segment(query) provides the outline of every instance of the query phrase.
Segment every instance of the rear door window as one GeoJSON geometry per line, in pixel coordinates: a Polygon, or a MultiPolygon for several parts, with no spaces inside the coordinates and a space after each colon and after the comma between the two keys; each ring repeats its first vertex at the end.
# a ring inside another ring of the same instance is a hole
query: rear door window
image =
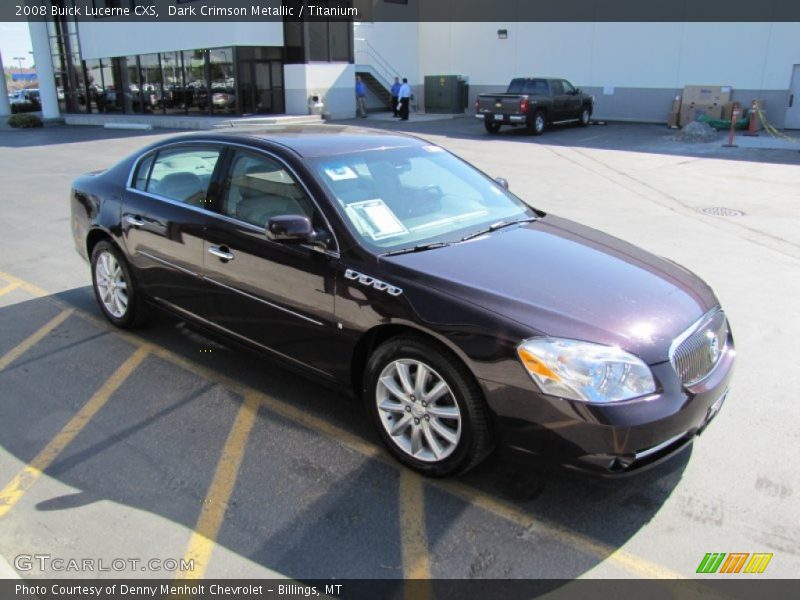
{"type": "Polygon", "coordinates": [[[196,146],[192,145],[158,151],[148,174],[141,173],[147,162],[147,158],[141,165],[135,181],[135,187],[159,196],[194,206],[205,207],[207,191],[221,153],[221,148],[210,146],[196,146]]]}

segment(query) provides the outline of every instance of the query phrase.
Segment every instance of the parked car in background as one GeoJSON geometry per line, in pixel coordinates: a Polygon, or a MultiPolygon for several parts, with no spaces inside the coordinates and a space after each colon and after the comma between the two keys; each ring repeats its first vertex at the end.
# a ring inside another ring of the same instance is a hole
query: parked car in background
{"type": "Polygon", "coordinates": [[[100,310],[113,325],[127,329],[143,323],[152,304],[170,311],[194,326],[276,358],[307,373],[356,392],[387,449],[404,464],[430,476],[460,474],[484,459],[496,443],[603,474],[631,473],[662,461],[693,441],[719,412],[731,381],[735,352],[728,321],[709,285],[684,268],[603,233],[533,208],[497,182],[442,148],[421,139],[376,131],[327,125],[197,134],[162,139],[104,171],[76,178],[70,194],[72,234],[79,254],[90,262],[93,288],[100,310]]]}
{"type": "Polygon", "coordinates": [[[9,98],[12,110],[13,113],[22,112],[32,112],[41,110],[41,104],[39,90],[35,88],[18,90],[9,98]]]}
{"type": "Polygon", "coordinates": [[[549,124],[576,121],[584,127],[590,123],[593,110],[593,98],[574,86],[565,79],[551,78],[515,78],[510,83],[505,93],[489,94],[481,94],[477,97],[475,105],[477,118],[483,121],[487,132],[493,134],[500,131],[501,126],[523,126],[534,135],[541,135],[549,124]]]}

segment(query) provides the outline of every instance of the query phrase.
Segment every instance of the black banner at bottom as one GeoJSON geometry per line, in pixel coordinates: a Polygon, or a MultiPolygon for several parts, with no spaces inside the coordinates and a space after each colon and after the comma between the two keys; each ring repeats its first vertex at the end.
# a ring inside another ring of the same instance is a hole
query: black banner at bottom
{"type": "Polygon", "coordinates": [[[800,586],[797,580],[744,579],[740,577],[724,579],[658,580],[465,580],[455,579],[425,580],[239,580],[229,579],[192,581],[162,580],[65,579],[61,580],[0,580],[0,596],[3,600],[20,599],[43,600],[145,600],[158,599],[237,600],[330,598],[344,600],[379,599],[396,600],[436,599],[457,600],[486,599],[518,600],[534,598],[561,599],[584,598],[617,600],[631,598],[652,600],[693,599],[750,599],[762,595],[771,599],[797,598],[800,586]]]}

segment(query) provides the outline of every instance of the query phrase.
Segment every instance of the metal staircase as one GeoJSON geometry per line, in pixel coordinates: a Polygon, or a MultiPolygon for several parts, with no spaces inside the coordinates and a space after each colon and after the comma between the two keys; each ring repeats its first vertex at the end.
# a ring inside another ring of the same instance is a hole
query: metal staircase
{"type": "Polygon", "coordinates": [[[391,87],[395,78],[400,76],[399,71],[387,60],[364,38],[355,38],[356,74],[362,77],[365,84],[376,96],[387,109],[391,111],[391,87]]]}
{"type": "MultiPolygon", "coordinates": [[[[387,109],[391,110],[391,93],[370,71],[362,70],[357,70],[356,74],[360,76],[368,89],[376,96],[387,109]]],[[[361,68],[360,64],[357,68],[361,68]]],[[[378,109],[370,109],[374,111],[378,109]]]]}

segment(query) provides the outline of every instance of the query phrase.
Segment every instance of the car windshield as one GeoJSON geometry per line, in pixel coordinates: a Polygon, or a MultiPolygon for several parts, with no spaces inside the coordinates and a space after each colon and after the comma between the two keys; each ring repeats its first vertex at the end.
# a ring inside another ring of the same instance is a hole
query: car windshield
{"type": "Polygon", "coordinates": [[[455,242],[495,224],[536,217],[535,211],[484,174],[437,146],[418,146],[409,148],[377,150],[325,157],[310,162],[318,178],[336,199],[340,213],[352,231],[372,250],[383,252],[442,242],[455,242]]]}

